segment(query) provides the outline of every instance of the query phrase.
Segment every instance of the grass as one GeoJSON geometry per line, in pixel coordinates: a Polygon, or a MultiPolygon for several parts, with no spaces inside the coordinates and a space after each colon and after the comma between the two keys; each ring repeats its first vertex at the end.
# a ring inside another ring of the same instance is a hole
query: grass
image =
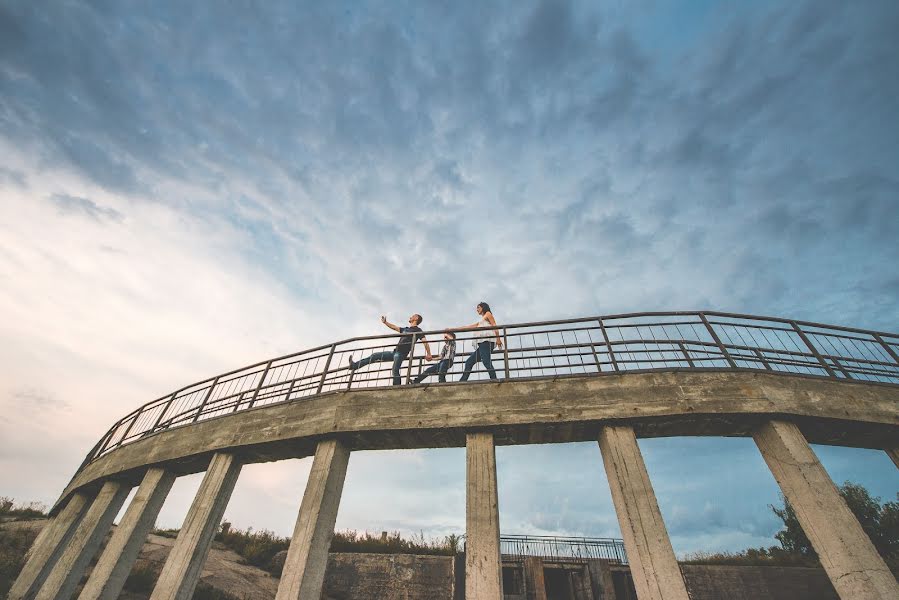
{"type": "Polygon", "coordinates": [[[0,529],[0,598],[5,598],[15,579],[24,566],[26,553],[34,541],[37,534],[33,531],[20,529],[16,530],[0,529]]]}
{"type": "Polygon", "coordinates": [[[14,499],[4,496],[0,498],[0,517],[4,520],[11,521],[23,520],[47,517],[47,507],[44,503],[34,502],[17,506],[14,499]]]}

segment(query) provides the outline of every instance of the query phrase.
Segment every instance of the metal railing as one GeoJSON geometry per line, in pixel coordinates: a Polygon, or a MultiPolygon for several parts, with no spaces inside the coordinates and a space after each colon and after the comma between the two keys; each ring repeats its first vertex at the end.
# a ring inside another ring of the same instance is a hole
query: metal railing
{"type": "MultiPolygon", "coordinates": [[[[548,378],[591,375],[596,376],[637,371],[706,369],[753,370],[788,373],[837,379],[899,384],[899,335],[776,318],[714,312],[650,312],[531,323],[498,325],[495,331],[503,343],[491,352],[497,379],[548,378]]],[[[225,373],[185,387],[142,406],[119,420],[89,453],[86,463],[121,446],[154,433],[261,406],[296,401],[325,393],[392,386],[392,362],[379,362],[351,371],[347,361],[394,349],[400,336],[395,334],[354,338],[284,356],[225,373]]],[[[412,340],[412,348],[400,371],[402,383],[409,384],[430,364],[424,356],[425,340],[435,356],[442,346],[442,331],[421,333],[412,340]]],[[[449,383],[460,379],[465,361],[479,340],[475,331],[457,331],[457,357],[446,376],[449,383]]],[[[483,381],[489,377],[485,368],[477,362],[470,381],[483,381]]],[[[435,375],[425,382],[436,383],[435,375]]]]}
{"type": "Polygon", "coordinates": [[[623,540],[614,538],[598,538],[510,535],[500,535],[500,551],[504,560],[522,560],[526,557],[541,557],[544,561],[557,562],[585,562],[590,559],[603,559],[620,564],[628,564],[623,540]]]}

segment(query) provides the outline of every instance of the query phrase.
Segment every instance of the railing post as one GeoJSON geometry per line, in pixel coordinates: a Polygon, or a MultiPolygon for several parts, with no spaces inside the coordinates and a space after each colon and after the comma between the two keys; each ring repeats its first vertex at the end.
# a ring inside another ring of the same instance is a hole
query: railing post
{"type": "Polygon", "coordinates": [[[316,394],[320,394],[322,392],[330,366],[336,348],[336,344],[332,344],[325,364],[321,379],[318,386],[316,394]]]}
{"type": "Polygon", "coordinates": [[[509,355],[508,348],[508,342],[507,329],[503,327],[503,344],[505,371],[505,378],[510,379],[509,355]]]}
{"type": "Polygon", "coordinates": [[[812,354],[819,362],[828,374],[830,377],[837,378],[834,372],[812,344],[805,334],[795,321],[789,321],[792,327],[806,345],[812,354]]]}
{"type": "Polygon", "coordinates": [[[413,334],[412,345],[408,357],[407,363],[406,384],[408,386],[411,382],[411,377],[412,363],[414,358],[414,354],[418,337],[417,333],[413,334]]]}
{"type": "Polygon", "coordinates": [[[768,370],[772,370],[771,366],[758,349],[753,349],[753,351],[759,359],[767,371],[768,370]]]}
{"type": "MultiPolygon", "coordinates": [[[[258,386],[256,388],[247,408],[252,408],[259,394],[267,376],[272,365],[272,361],[269,361],[266,365],[258,386]]],[[[240,403],[239,399],[235,409],[235,413],[238,410],[240,403]]]]}
{"type": "Polygon", "coordinates": [[[879,334],[875,333],[874,332],[873,336],[881,345],[884,349],[892,358],[899,365],[899,357],[892,349],[889,344],[886,343],[879,334]]]}
{"type": "Polygon", "coordinates": [[[690,368],[694,368],[695,366],[683,342],[678,342],[678,345],[682,353],[690,368]]]}
{"type": "Polygon", "coordinates": [[[598,357],[598,355],[596,351],[595,345],[596,344],[591,342],[590,347],[597,367],[598,373],[601,373],[602,371],[601,363],[598,357]]]}
{"type": "Polygon", "coordinates": [[[699,312],[698,314],[707,330],[731,368],[737,368],[736,364],[727,351],[724,345],[703,312],[699,312]]]}
{"type": "Polygon", "coordinates": [[[165,403],[164,407],[160,413],[151,429],[149,430],[151,433],[156,431],[162,421],[163,418],[168,411],[172,404],[178,392],[174,392],[169,399],[165,403]]]}
{"type": "Polygon", "coordinates": [[[194,423],[196,423],[201,415],[203,410],[211,396],[219,380],[219,375],[213,381],[209,388],[207,393],[203,400],[197,409],[197,412],[193,420],[194,423]]]}
{"type": "Polygon", "coordinates": [[[608,335],[604,324],[602,318],[598,319],[600,327],[609,355],[614,371],[618,372],[620,370],[616,360],[614,352],[611,345],[610,340],[608,335]]]}
{"type": "Polygon", "coordinates": [[[120,439],[120,443],[124,441],[128,436],[135,424],[138,418],[142,413],[142,409],[140,409],[134,416],[120,439]]]}

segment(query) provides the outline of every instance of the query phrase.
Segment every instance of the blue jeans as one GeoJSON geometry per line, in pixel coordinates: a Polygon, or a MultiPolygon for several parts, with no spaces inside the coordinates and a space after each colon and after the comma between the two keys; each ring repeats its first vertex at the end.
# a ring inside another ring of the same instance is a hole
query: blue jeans
{"type": "Polygon", "coordinates": [[[438,381],[442,383],[446,381],[446,373],[451,365],[452,361],[445,359],[439,361],[435,364],[430,366],[414,379],[414,383],[418,384],[426,378],[436,372],[438,375],[438,381]]]}
{"type": "Polygon", "coordinates": [[[475,364],[479,359],[484,365],[488,372],[490,379],[496,380],[497,376],[495,370],[492,365],[491,356],[495,343],[486,341],[478,344],[477,348],[466,360],[463,374],[459,381],[467,381],[470,375],[471,371],[475,364]]]}
{"type": "Polygon", "coordinates": [[[357,362],[351,363],[351,369],[354,370],[368,365],[374,362],[393,362],[392,372],[393,378],[393,385],[401,385],[400,369],[404,360],[409,355],[393,351],[384,351],[375,353],[357,362]]]}

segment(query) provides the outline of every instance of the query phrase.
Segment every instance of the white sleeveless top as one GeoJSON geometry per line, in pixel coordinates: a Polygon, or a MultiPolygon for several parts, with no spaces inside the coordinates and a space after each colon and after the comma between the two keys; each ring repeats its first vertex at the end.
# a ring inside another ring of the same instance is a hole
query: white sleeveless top
{"type": "Polygon", "coordinates": [[[474,336],[479,342],[486,341],[494,341],[496,337],[497,332],[486,318],[479,321],[474,336]],[[492,329],[485,329],[490,328],[492,329]]]}

